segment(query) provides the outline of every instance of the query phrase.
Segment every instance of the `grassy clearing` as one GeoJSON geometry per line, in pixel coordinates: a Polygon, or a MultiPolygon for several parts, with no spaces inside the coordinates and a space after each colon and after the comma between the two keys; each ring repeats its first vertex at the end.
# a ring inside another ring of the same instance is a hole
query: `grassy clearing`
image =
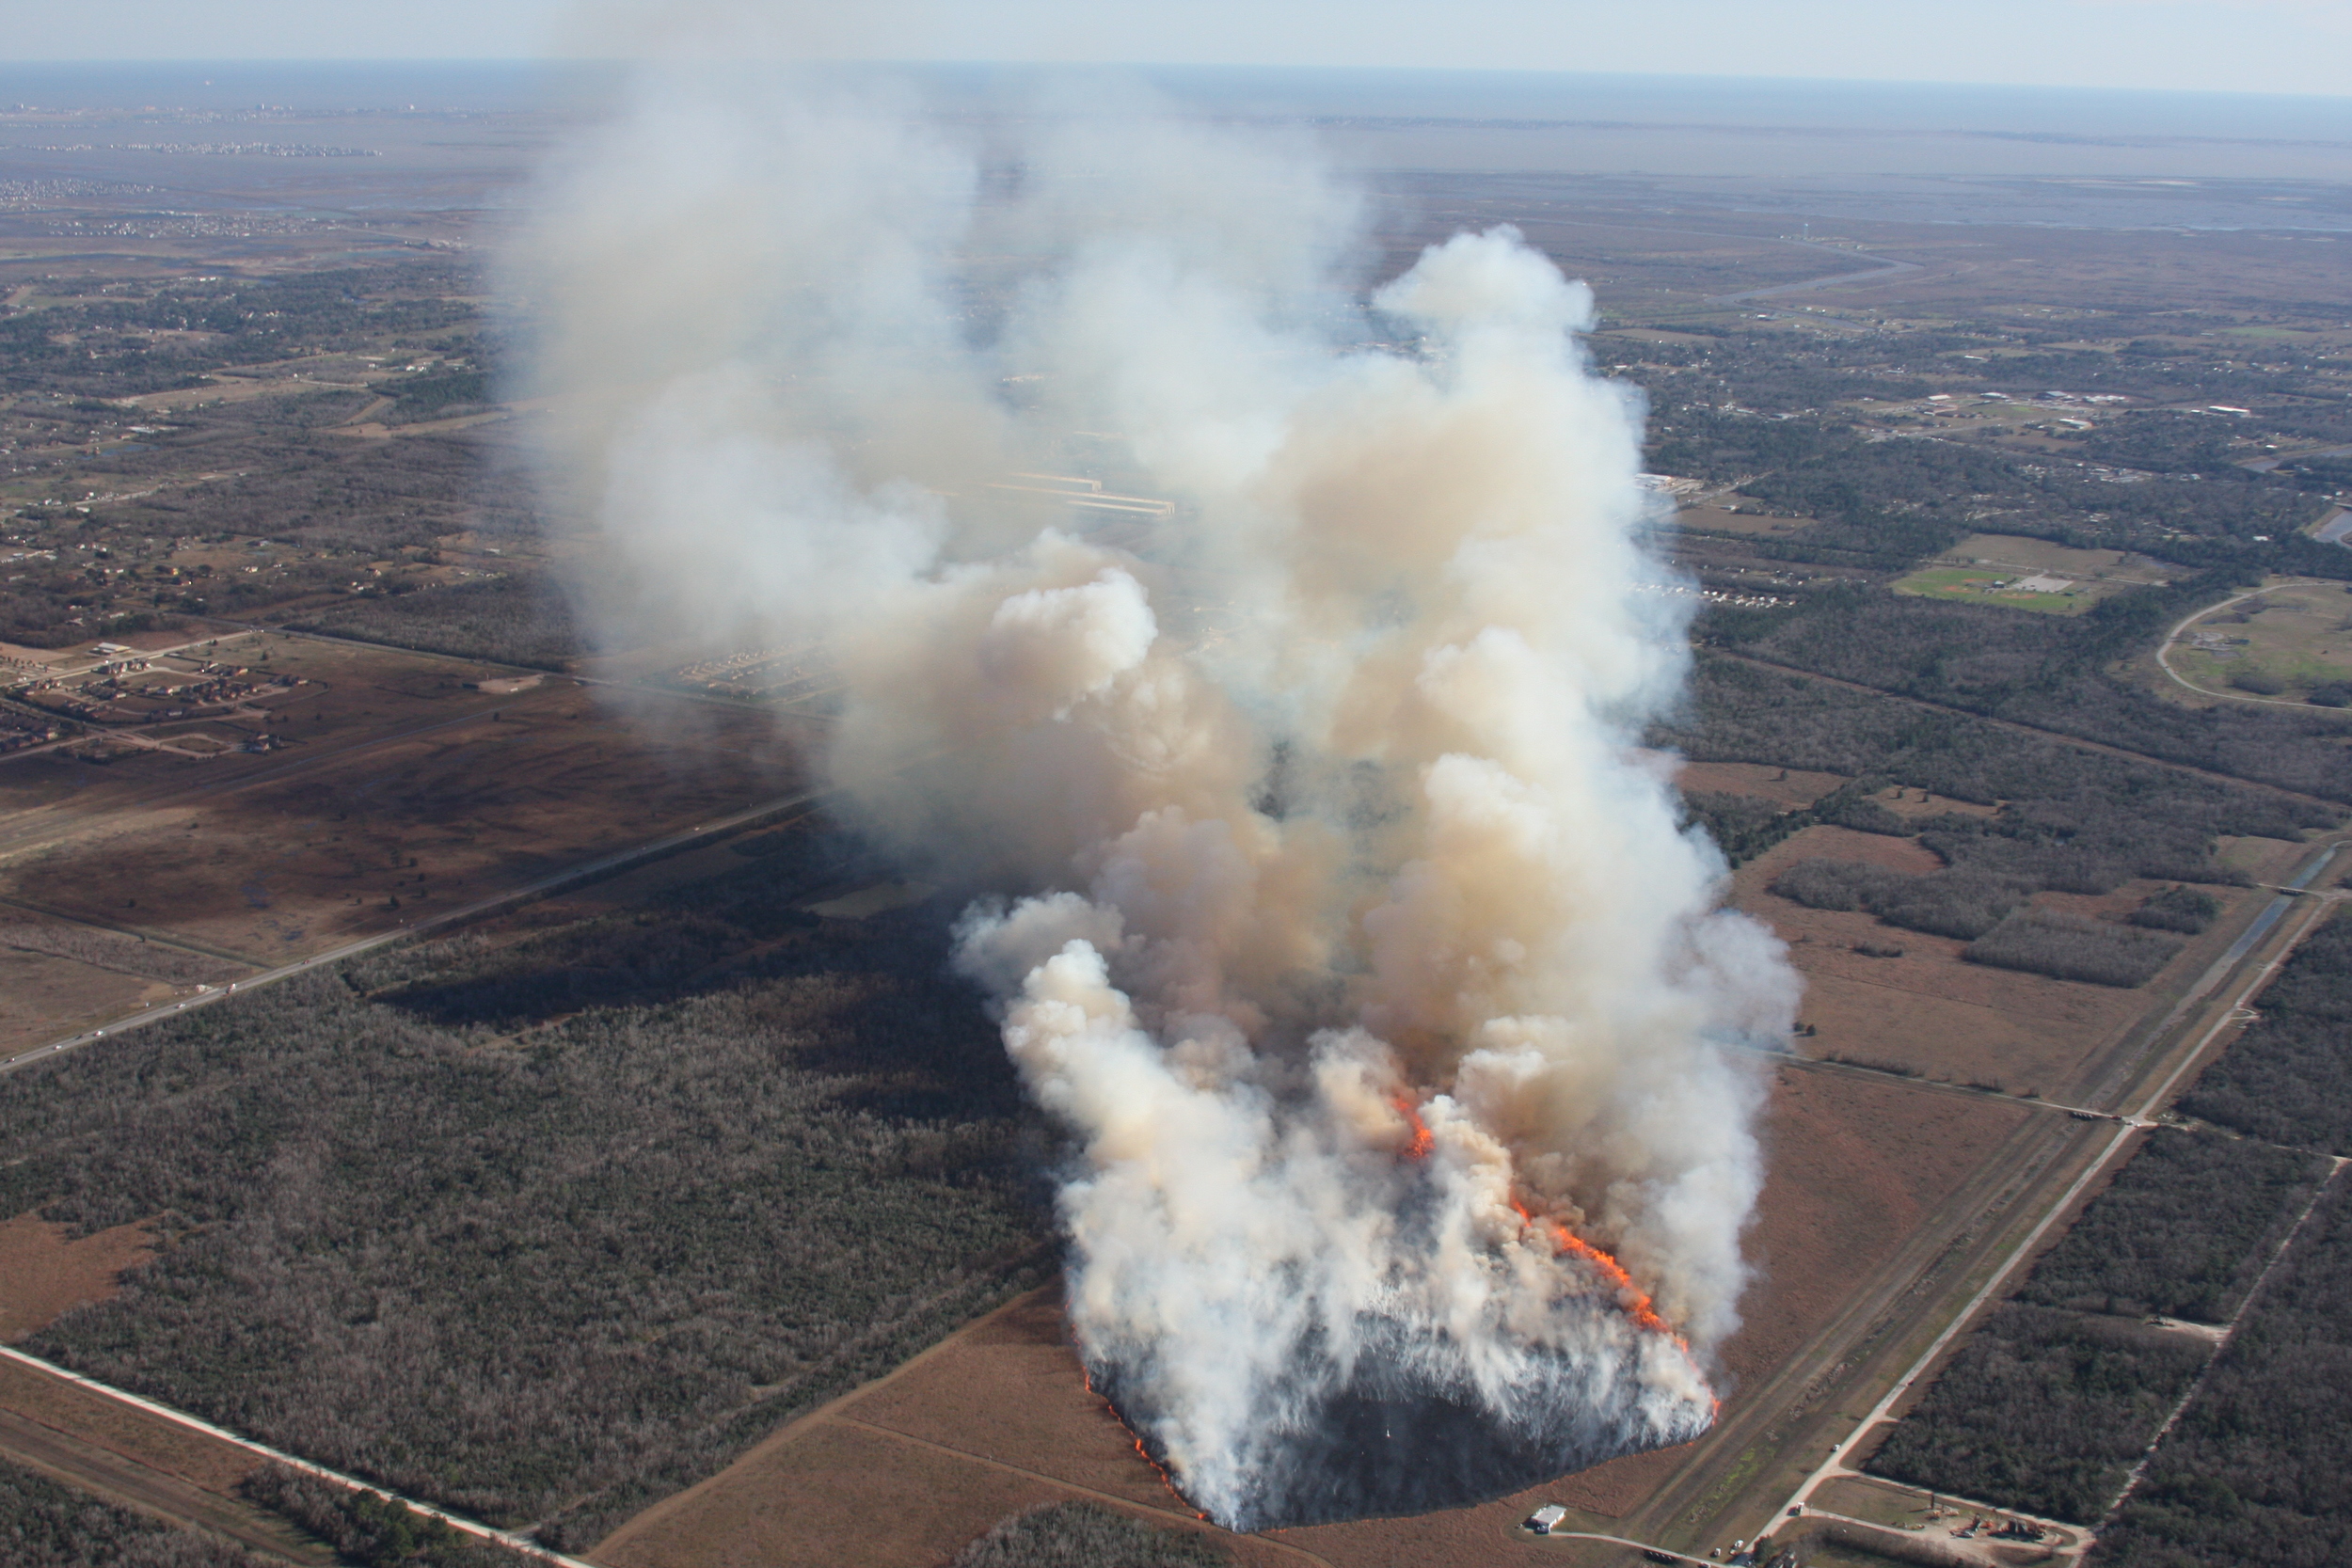
{"type": "Polygon", "coordinates": [[[2084,611],[2102,595],[2098,585],[2079,582],[2064,593],[2015,593],[2002,591],[2023,574],[2001,569],[1937,566],[1914,573],[1894,584],[1895,593],[1979,604],[1992,604],[2046,614],[2072,615],[2084,611]]]}

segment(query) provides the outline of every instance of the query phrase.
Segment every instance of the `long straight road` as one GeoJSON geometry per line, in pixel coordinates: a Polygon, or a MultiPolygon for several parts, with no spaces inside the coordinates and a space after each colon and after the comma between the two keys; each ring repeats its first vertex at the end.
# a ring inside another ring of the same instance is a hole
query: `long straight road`
{"type": "MultiPolygon", "coordinates": [[[[1871,1431],[1929,1372],[1985,1303],[1995,1297],[2081,1194],[2136,1147],[2134,1135],[2166,1102],[2336,900],[2281,891],[2182,998],[2161,1012],[2146,1046],[2132,1053],[2107,1097],[2089,1101],[2115,1120],[2037,1117],[2010,1135],[1932,1222],[1917,1230],[1831,1323],[1781,1366],[1698,1444],[1695,1458],[1621,1523],[1626,1535],[1696,1552],[1715,1542],[1755,1535],[1806,1505],[1813,1490],[1845,1467],[1871,1431]]],[[[2320,845],[2290,885],[2312,889],[2342,871],[2340,844],[2320,845]]]]}
{"type": "Polygon", "coordinates": [[[622,850],[609,852],[499,894],[295,960],[195,998],[159,1005],[98,1029],[84,1031],[32,1049],[0,1064],[0,1074],[53,1059],[66,1052],[85,1048],[147,1024],[184,1013],[397,942],[478,917],[498,909],[614,873],[688,847],[706,843],[795,807],[809,804],[832,793],[827,789],[808,788],[669,833],[622,850]]]}

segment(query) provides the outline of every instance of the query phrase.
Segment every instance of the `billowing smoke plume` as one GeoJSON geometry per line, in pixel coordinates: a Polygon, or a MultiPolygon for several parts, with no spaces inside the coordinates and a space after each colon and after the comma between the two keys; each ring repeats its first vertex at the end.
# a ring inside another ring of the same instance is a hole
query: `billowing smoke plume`
{"type": "Polygon", "coordinates": [[[1795,989],[1772,940],[1713,904],[1722,863],[1678,827],[1668,770],[1636,743],[1684,677],[1683,597],[1644,546],[1635,404],[1583,366],[1591,297],[1507,230],[1456,236],[1365,297],[1357,199],[1303,155],[1100,102],[1046,104],[962,132],[863,87],[745,88],[709,79],[655,82],[552,174],[516,275],[542,325],[539,373],[556,406],[549,467],[601,528],[596,611],[688,651],[821,641],[846,688],[829,764],[865,826],[976,887],[959,961],[1002,1001],[1004,1040],[1035,1095],[1073,1135],[1064,1186],[1072,1321],[1094,1378],[1200,1508],[1239,1528],[1454,1502],[1702,1431],[1714,1408],[1704,1368],[1737,1319],[1742,1228],[1758,1190],[1755,1081],[1726,1046],[1784,1037],[1795,989]]]}

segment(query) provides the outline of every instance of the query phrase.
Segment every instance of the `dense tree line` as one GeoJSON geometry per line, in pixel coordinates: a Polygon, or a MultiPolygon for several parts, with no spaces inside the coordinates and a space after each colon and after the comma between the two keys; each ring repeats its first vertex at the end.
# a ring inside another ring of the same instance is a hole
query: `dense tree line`
{"type": "Polygon", "coordinates": [[[209,1534],[175,1528],[67,1487],[0,1458],[0,1562],[10,1568],[279,1568],[274,1564],[209,1534]]]}
{"type": "Polygon", "coordinates": [[[569,606],[553,586],[532,573],[376,598],[289,621],[291,627],[402,647],[549,670],[564,670],[585,651],[569,606]]]}
{"type": "MultiPolygon", "coordinates": [[[[1697,665],[1692,709],[1651,737],[1697,760],[1756,763],[1859,775],[1804,813],[1732,812],[1694,799],[1691,815],[1749,854],[1814,821],[1917,839],[1946,863],[1947,870],[1917,876],[1855,862],[1819,858],[1799,862],[1775,879],[1773,892],[1816,908],[1867,910],[1892,925],[1987,943],[1971,954],[1977,960],[2106,983],[2135,984],[2170,955],[2171,940],[2123,925],[2068,929],[2066,921],[2019,912],[2036,890],[2106,893],[2137,877],[2242,884],[2245,876],[2211,859],[2217,835],[2254,833],[2292,839],[2328,814],[2267,794],[2066,744],[2020,736],[1963,715],[1943,713],[1702,654],[1697,665]],[[1890,784],[2001,807],[1990,816],[1956,811],[1907,819],[1876,799],[1890,784]]],[[[2181,925],[2211,897],[2189,887],[2150,900],[2181,925]]]]}
{"type": "Polygon", "coordinates": [[[1993,930],[2026,894],[2010,880],[1969,871],[1922,875],[1905,873],[1864,862],[1819,857],[1799,861],[1781,872],[1771,885],[1772,893],[1811,908],[1840,911],[1865,910],[1889,925],[1963,940],[1974,939],[1993,930]]]}
{"type": "Polygon", "coordinates": [[[551,1560],[536,1554],[520,1552],[462,1533],[446,1523],[375,1492],[355,1492],[281,1465],[269,1465],[247,1479],[240,1488],[247,1499],[284,1517],[313,1537],[333,1547],[344,1562],[358,1568],[547,1568],[551,1560]]]}
{"type": "Polygon", "coordinates": [[[2153,1130],[2113,1180],[2038,1261],[2015,1299],[2041,1306],[2128,1316],[2154,1314],[2207,1323],[2223,1323],[2235,1311],[2262,1263],[2328,1167],[2324,1161],[2244,1139],[2163,1128],[2153,1130]]]}
{"type": "Polygon", "coordinates": [[[1711,612],[1699,630],[1704,641],[1748,656],[2325,798],[2352,801],[2352,765],[2344,748],[2352,727],[2335,712],[2226,704],[2204,709],[2186,708],[2108,675],[2103,666],[2151,645],[2174,620],[2231,591],[2231,574],[2204,574],[2168,588],[2131,590],[2104,601],[2082,617],[2064,617],[1915,596],[1858,586],[1810,592],[1791,610],[1711,612]]]}
{"type": "Polygon", "coordinates": [[[1997,1307],[1980,1323],[1866,1465],[1870,1474],[2083,1525],[2099,1520],[2164,1419],[2201,1370],[2209,1348],[2201,1338],[2115,1318],[2090,1316],[2012,1302],[1997,1307]]]}
{"type": "Polygon", "coordinates": [[[2196,888],[2177,884],[2151,895],[2128,917],[2130,924],[2149,928],[2196,934],[2205,930],[2220,913],[2219,902],[2210,894],[2196,888]]]}
{"type": "Polygon", "coordinates": [[[1007,1518],[962,1548],[951,1561],[950,1568],[1228,1568],[1233,1559],[1197,1532],[1156,1527],[1089,1502],[1065,1502],[1041,1506],[1007,1518]]]}
{"type": "Polygon", "coordinates": [[[2043,974],[2056,978],[2124,988],[2138,987],[2153,977],[2182,947],[2177,939],[2052,910],[2024,909],[2015,911],[1963,952],[1969,962],[2043,974]]]}
{"type": "Polygon", "coordinates": [[[2140,1483],[2102,1533],[2090,1560],[2103,1568],[2328,1568],[2352,1560],[2352,1204],[2340,1179],[2320,1205],[2153,1456],[2140,1483]]]}
{"type": "Polygon", "coordinates": [[[2181,1112],[2272,1143],[2352,1156],[2352,923],[2338,913],[2310,934],[2255,1001],[2260,1016],[2179,1100],[2181,1112]]]}
{"type": "Polygon", "coordinates": [[[914,912],[862,923],[815,922],[795,910],[824,867],[770,855],[650,909],[499,942],[478,936],[398,950],[278,986],[0,1081],[0,1213],[35,1210],[84,1231],[154,1215],[167,1245],[114,1300],[64,1317],[34,1340],[40,1353],[380,1484],[577,1549],[657,1497],[707,1474],[782,1421],[898,1361],[1051,1266],[1035,1172],[1041,1138],[975,997],[945,978],[944,939],[914,912]]]}
{"type": "Polygon", "coordinates": [[[1866,910],[1889,925],[1972,942],[1963,954],[1968,961],[2100,984],[2135,988],[2153,976],[2179,948],[2175,940],[2053,911],[2020,908],[2032,889],[2017,880],[1965,867],[1940,874],[1907,874],[1867,863],[1823,857],[1799,861],[1779,874],[1770,887],[1774,894],[1816,909],[1866,910]]]}

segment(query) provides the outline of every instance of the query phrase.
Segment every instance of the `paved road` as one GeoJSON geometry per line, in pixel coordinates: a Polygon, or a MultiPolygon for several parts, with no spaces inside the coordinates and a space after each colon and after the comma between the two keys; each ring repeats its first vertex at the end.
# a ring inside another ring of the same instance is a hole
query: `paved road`
{"type": "Polygon", "coordinates": [[[831,791],[812,788],[764,802],[630,847],[596,857],[516,888],[271,969],[226,988],[184,1001],[162,1004],[95,1030],[82,1032],[39,1047],[0,1064],[0,1074],[14,1070],[146,1024],[219,1002],[232,994],[249,990],[443,927],[472,919],[498,908],[612,873],[690,845],[710,840],[788,809],[819,800],[831,791]]]}
{"type": "MultiPolygon", "coordinates": [[[[2090,1185],[2114,1168],[2131,1146],[2133,1132],[2168,1101],[2180,1080],[2203,1059],[2207,1048],[2225,1027],[2239,1020],[2247,1004],[2317,923],[2326,904],[2312,899],[2313,914],[2264,963],[2237,972],[2222,1001],[2208,985],[2244,962],[2296,898],[2281,893],[2188,995],[2168,1014],[2162,1028],[2170,1029],[2202,999],[2204,1006],[2175,1046],[2169,1069],[2136,1096],[2136,1104],[2122,1113],[2101,1151],[2056,1198],[2047,1203],[2038,1222],[2008,1250],[2008,1255],[1844,1439],[1840,1441],[1772,1515],[1786,1518],[1790,1509],[1804,1511],[1817,1488],[1839,1475],[1852,1473],[1855,1449],[1935,1365],[1949,1344],[1972,1323],[1982,1306],[2008,1286],[2043,1237],[2090,1185]]],[[[2307,888],[2335,859],[2343,845],[2328,845],[2289,885],[2307,888]]]]}

